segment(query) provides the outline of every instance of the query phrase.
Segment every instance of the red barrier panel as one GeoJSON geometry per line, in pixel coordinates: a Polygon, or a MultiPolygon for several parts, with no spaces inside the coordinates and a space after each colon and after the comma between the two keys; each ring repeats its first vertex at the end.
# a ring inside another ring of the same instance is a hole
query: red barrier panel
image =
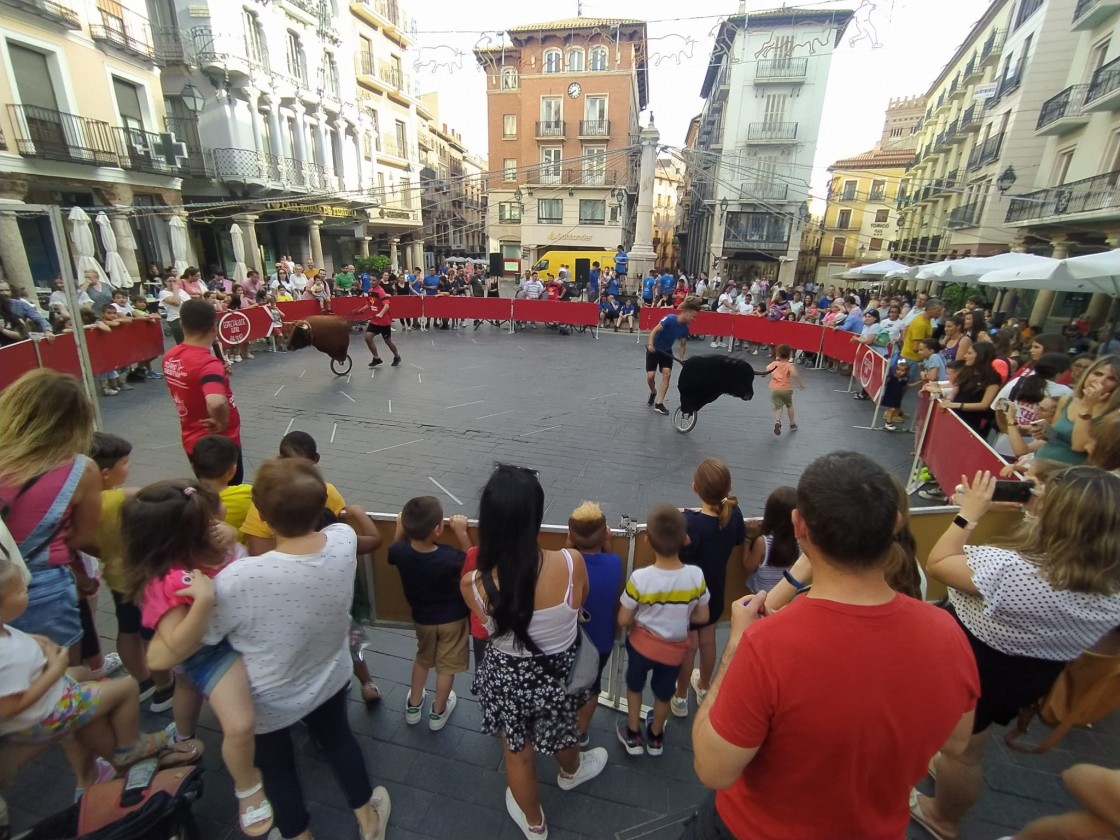
{"type": "Polygon", "coordinates": [[[126,323],[107,332],[97,329],[87,330],[86,335],[92,370],[95,375],[105,373],[159,356],[165,351],[161,322],[146,319],[126,323]]]}
{"type": "Polygon", "coordinates": [[[271,315],[266,307],[260,306],[245,307],[239,311],[249,319],[250,325],[250,329],[249,334],[250,340],[257,340],[266,338],[269,335],[272,328],[272,320],[271,315]]]}
{"type": "Polygon", "coordinates": [[[672,308],[641,307],[639,311],[639,328],[644,331],[650,330],[658,324],[666,315],[674,313],[676,310],[672,308]]]}
{"type": "Polygon", "coordinates": [[[368,320],[370,314],[365,297],[344,296],[331,298],[331,310],[334,314],[349,320],[360,321],[368,320]]]}
{"type": "Polygon", "coordinates": [[[729,337],[733,335],[734,324],[738,317],[729,313],[721,313],[706,311],[700,311],[690,325],[691,334],[707,335],[723,337],[729,337]]]}
{"type": "MultiPolygon", "coordinates": [[[[510,320],[514,300],[507,298],[457,297],[445,296],[430,296],[423,299],[423,314],[425,318],[493,320],[510,320]]],[[[564,304],[570,306],[576,304],[564,304]]]]}
{"type": "Polygon", "coordinates": [[[294,301],[278,302],[277,307],[281,312],[285,321],[301,320],[313,315],[322,314],[322,309],[318,301],[312,300],[296,300],[294,301]]]}
{"type": "Polygon", "coordinates": [[[873,401],[878,401],[887,375],[887,359],[864,344],[860,344],[857,348],[856,358],[854,369],[857,380],[873,401]]]}
{"type": "Polygon", "coordinates": [[[24,373],[38,367],[38,358],[33,340],[26,340],[0,348],[0,390],[6,388],[24,373]]]}
{"type": "Polygon", "coordinates": [[[519,321],[527,321],[573,325],[595,326],[598,322],[598,305],[593,303],[585,303],[531,300],[513,300],[513,319],[519,321]]]}
{"type": "Polygon", "coordinates": [[[962,475],[972,477],[976,472],[986,470],[996,475],[1005,463],[996,452],[953,412],[935,405],[926,428],[921,453],[922,459],[946,495],[951,496],[962,475]]]}
{"type": "Polygon", "coordinates": [[[846,364],[854,364],[857,346],[851,339],[857,334],[842,330],[826,328],[822,350],[825,356],[839,361],[846,364]]]}
{"type": "MultiPolygon", "coordinates": [[[[390,315],[394,318],[402,319],[407,318],[417,318],[422,317],[425,298],[421,296],[395,296],[390,299],[390,315]]],[[[363,316],[368,318],[368,310],[363,316]]]]}
{"type": "MultiPolygon", "coordinates": [[[[65,333],[57,336],[53,342],[42,341],[38,347],[39,357],[39,366],[49,368],[73,375],[79,379],[83,378],[74,335],[70,333],[65,333]]],[[[94,328],[86,328],[85,334],[88,340],[92,333],[99,331],[94,328]]]]}

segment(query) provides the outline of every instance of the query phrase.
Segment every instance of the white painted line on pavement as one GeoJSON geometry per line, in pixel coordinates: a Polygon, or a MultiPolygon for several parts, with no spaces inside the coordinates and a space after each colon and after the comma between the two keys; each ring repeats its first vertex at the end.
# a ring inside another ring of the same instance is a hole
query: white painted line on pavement
{"type": "Polygon", "coordinates": [[[420,374],[418,374],[418,380],[419,384],[422,384],[422,375],[420,374]]]}
{"type": "Polygon", "coordinates": [[[347,375],[347,383],[349,384],[351,380],[352,376],[352,373],[351,373],[347,375]]]}
{"type": "Polygon", "coordinates": [[[416,440],[377,449],[366,452],[365,454],[372,454],[417,443],[422,442],[424,439],[416,439],[416,440]]]}
{"type": "Polygon", "coordinates": [[[479,417],[473,419],[477,420],[486,419],[493,417],[501,416],[507,414],[512,413],[517,410],[509,410],[493,414],[486,415],[479,417]]]}
{"type": "Polygon", "coordinates": [[[423,371],[425,369],[413,363],[409,363],[410,365],[411,366],[419,370],[423,371]]]}
{"type": "Polygon", "coordinates": [[[333,426],[331,438],[330,439],[330,443],[333,444],[335,440],[335,438],[337,431],[337,421],[333,426]]]}
{"type": "Polygon", "coordinates": [[[341,394],[352,402],[356,403],[355,399],[351,397],[345,392],[340,391],[341,394]]]}
{"type": "Polygon", "coordinates": [[[516,345],[519,347],[517,348],[521,350],[524,352],[529,352],[521,345],[516,345]]]}
{"type": "Polygon", "coordinates": [[[392,411],[392,402],[393,401],[389,400],[389,412],[391,415],[392,411]]]}
{"type": "Polygon", "coordinates": [[[446,488],[432,477],[428,479],[461,507],[464,503],[446,488]]]}
{"type": "Polygon", "coordinates": [[[286,385],[281,385],[274,394],[274,397],[278,396],[285,386],[286,385]]]}
{"type": "Polygon", "coordinates": [[[290,432],[292,427],[294,423],[295,417],[293,416],[285,430],[285,435],[289,432],[290,432]]]}
{"type": "Polygon", "coordinates": [[[476,401],[444,407],[446,411],[452,409],[471,405],[484,403],[485,401],[483,400],[476,401]]]}
{"type": "Polygon", "coordinates": [[[518,435],[519,437],[523,436],[527,436],[549,431],[561,428],[560,424],[555,426],[536,430],[518,435]]]}
{"type": "Polygon", "coordinates": [[[302,377],[306,374],[307,370],[305,370],[300,374],[299,378],[304,378],[302,377]]]}
{"type": "Polygon", "coordinates": [[[614,396],[618,395],[618,392],[614,392],[612,393],[592,398],[591,397],[591,401],[595,400],[604,399],[614,396]]]}

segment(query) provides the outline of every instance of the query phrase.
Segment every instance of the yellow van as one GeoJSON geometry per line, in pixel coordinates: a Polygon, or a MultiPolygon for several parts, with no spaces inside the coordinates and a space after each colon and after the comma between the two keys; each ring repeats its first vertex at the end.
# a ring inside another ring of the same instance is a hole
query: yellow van
{"type": "Polygon", "coordinates": [[[577,260],[587,260],[587,266],[589,271],[592,263],[599,262],[601,269],[613,268],[615,260],[615,251],[608,251],[549,250],[543,253],[532,269],[546,277],[548,273],[558,278],[560,267],[566,265],[569,270],[569,280],[576,280],[577,260]]]}

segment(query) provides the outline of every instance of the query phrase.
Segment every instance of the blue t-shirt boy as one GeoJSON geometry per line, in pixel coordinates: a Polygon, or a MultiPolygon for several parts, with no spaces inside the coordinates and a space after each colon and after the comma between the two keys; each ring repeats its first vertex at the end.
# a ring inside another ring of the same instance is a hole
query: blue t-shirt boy
{"type": "Polygon", "coordinates": [[[648,275],[643,281],[643,300],[648,303],[652,303],[654,297],[654,293],[657,286],[657,278],[648,275]]]}
{"type": "Polygon", "coordinates": [[[653,343],[655,350],[671,355],[674,343],[690,336],[688,324],[680,322],[676,314],[668,314],[660,322],[661,328],[654,337],[653,343]]]}
{"type": "Polygon", "coordinates": [[[628,273],[628,262],[629,258],[627,252],[620,249],[615,256],[615,269],[618,274],[625,275],[628,273]]]}
{"type": "Polygon", "coordinates": [[[616,629],[616,616],[618,597],[622,584],[622,562],[618,554],[610,553],[596,553],[582,552],[587,570],[589,587],[584,606],[590,619],[582,625],[597,651],[602,655],[609,654],[612,650],[616,629]]]}
{"type": "Polygon", "coordinates": [[[434,296],[438,294],[440,283],[440,276],[436,274],[428,274],[423,280],[423,291],[425,296],[434,296]]]}
{"type": "Polygon", "coordinates": [[[612,276],[607,282],[607,286],[606,290],[608,295],[613,295],[617,297],[619,294],[619,283],[617,277],[612,276]]]}
{"type": "Polygon", "coordinates": [[[667,272],[660,275],[658,282],[660,292],[670,294],[672,293],[675,284],[673,276],[667,272]]]}
{"type": "Polygon", "coordinates": [[[636,305],[631,301],[627,301],[622,306],[620,312],[620,316],[634,315],[636,311],[636,305]]]}
{"type": "Polygon", "coordinates": [[[592,267],[590,271],[588,286],[593,300],[598,298],[599,292],[600,270],[601,269],[592,267]]]}

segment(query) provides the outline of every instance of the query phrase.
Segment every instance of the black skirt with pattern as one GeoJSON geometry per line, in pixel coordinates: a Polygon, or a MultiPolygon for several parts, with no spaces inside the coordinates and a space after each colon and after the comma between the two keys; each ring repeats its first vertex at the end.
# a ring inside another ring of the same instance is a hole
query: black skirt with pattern
{"type": "Polygon", "coordinates": [[[576,645],[559,654],[519,657],[502,653],[491,644],[487,646],[481,666],[477,668],[472,690],[480,699],[483,714],[482,729],[487,734],[503,733],[511,752],[519,752],[531,743],[538,752],[551,754],[578,745],[577,710],[591,698],[591,690],[575,695],[567,694],[565,680],[576,659],[576,645]]]}

